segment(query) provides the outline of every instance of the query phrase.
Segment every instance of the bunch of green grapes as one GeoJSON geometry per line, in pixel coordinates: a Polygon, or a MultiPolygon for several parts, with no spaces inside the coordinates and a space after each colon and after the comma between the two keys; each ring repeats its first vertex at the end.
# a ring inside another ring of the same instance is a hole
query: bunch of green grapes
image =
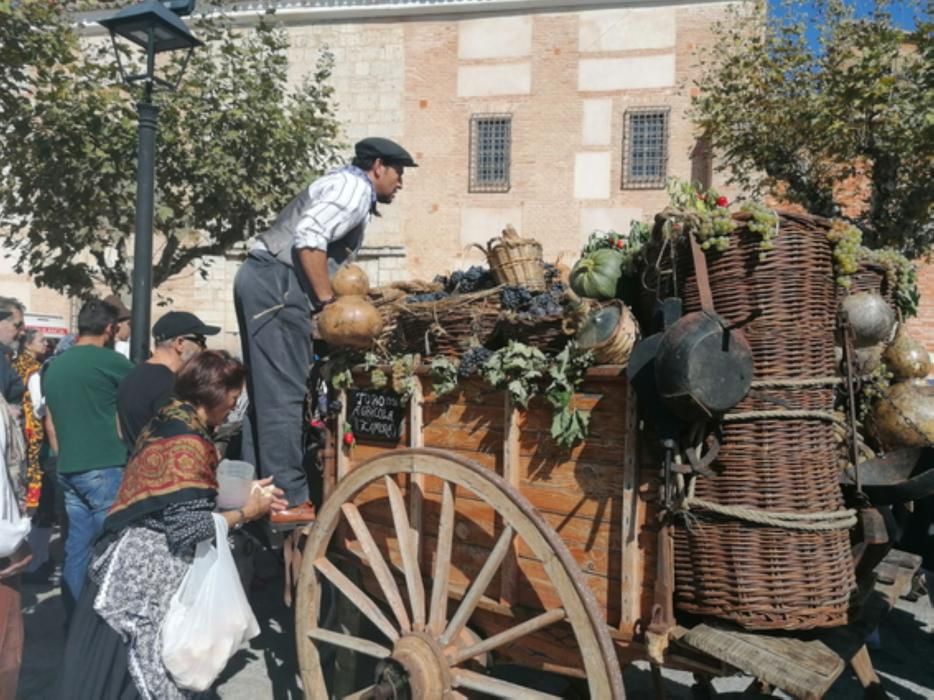
{"type": "Polygon", "coordinates": [[[875,370],[864,378],[860,391],[858,410],[858,417],[861,422],[866,420],[870,415],[874,403],[885,396],[887,390],[894,378],[893,373],[883,361],[875,370]]]}
{"type": "Polygon", "coordinates": [[[905,318],[917,315],[917,309],[920,297],[917,285],[917,271],[913,263],[895,250],[890,248],[864,252],[867,260],[884,267],[887,284],[893,290],[895,302],[905,318]]]}
{"type": "Polygon", "coordinates": [[[696,234],[704,250],[713,250],[719,252],[725,251],[730,245],[730,235],[736,227],[727,207],[714,207],[716,208],[698,211],[698,224],[696,234]]]}
{"type": "Polygon", "coordinates": [[[760,236],[759,253],[759,261],[765,261],[768,252],[774,250],[774,239],[778,232],[778,216],[774,211],[755,201],[750,201],[743,205],[742,210],[752,216],[747,225],[748,230],[760,236]]]}
{"type": "Polygon", "coordinates": [[[846,288],[851,287],[851,276],[859,270],[860,261],[863,257],[862,238],[861,232],[855,227],[843,221],[835,220],[832,224],[826,238],[833,243],[833,258],[836,281],[839,286],[846,288]]]}

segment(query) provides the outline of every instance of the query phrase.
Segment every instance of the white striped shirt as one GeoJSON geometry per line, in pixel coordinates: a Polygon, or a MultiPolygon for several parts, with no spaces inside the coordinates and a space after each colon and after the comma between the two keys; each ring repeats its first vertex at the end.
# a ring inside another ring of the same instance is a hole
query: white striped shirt
{"type": "MultiPolygon", "coordinates": [[[[293,248],[308,248],[326,251],[330,243],[339,240],[358,227],[368,225],[376,198],[372,184],[362,170],[348,166],[324,175],[310,184],[307,192],[313,204],[303,212],[293,235],[293,248]]],[[[258,240],[254,248],[265,249],[263,242],[258,240]]]]}

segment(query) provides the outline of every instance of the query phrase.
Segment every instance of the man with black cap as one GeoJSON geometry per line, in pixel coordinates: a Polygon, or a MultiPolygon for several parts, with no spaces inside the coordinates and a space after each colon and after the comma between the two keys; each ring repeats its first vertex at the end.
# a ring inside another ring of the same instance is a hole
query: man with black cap
{"type": "Polygon", "coordinates": [[[114,347],[113,349],[128,359],[130,355],[130,345],[129,340],[131,329],[131,311],[117,294],[112,294],[103,300],[118,310],[117,324],[114,337],[114,347]]]}
{"type": "Polygon", "coordinates": [[[260,236],[237,275],[233,289],[244,358],[249,371],[248,388],[251,404],[244,431],[243,457],[257,466],[262,476],[274,476],[276,485],[285,491],[290,508],[270,516],[274,524],[307,522],[315,519],[302,460],[302,414],[308,370],[313,358],[311,316],[335,300],[329,280],[341,264],[353,258],[362,245],[366,226],[377,211],[377,203],[390,204],[402,186],[405,167],[418,167],[409,153],[398,144],[388,139],[371,137],[356,143],[353,162],[320,178],[299,193],[279,215],[270,229],[260,236]]]}
{"type": "Polygon", "coordinates": [[[131,453],[139,434],[156,413],[170,400],[174,387],[175,376],[184,363],[206,348],[206,337],[218,334],[220,327],[205,324],[191,312],[171,311],[162,316],[154,325],[152,330],[154,345],[152,357],[135,367],[121,382],[117,394],[117,409],[121,436],[131,453]]]}

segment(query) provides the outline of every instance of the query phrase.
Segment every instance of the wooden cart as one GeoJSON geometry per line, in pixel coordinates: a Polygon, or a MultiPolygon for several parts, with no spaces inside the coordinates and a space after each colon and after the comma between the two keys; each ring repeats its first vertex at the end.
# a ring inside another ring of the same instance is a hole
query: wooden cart
{"type": "Polygon", "coordinates": [[[783,667],[780,646],[796,643],[782,639],[769,651],[767,637],[755,636],[744,643],[758,648],[747,665],[730,657],[742,636],[728,637],[723,654],[713,649],[722,630],[692,629],[696,644],[667,644],[689,631],[665,624],[664,611],[655,606],[659,543],[657,517],[658,461],[640,452],[634,395],[621,367],[605,366],[591,369],[573,403],[592,414],[590,437],[569,451],[558,448],[549,437],[551,408],[535,399],[526,410],[516,408],[505,393],[468,381],[454,395],[434,396],[428,375],[419,374],[398,445],[360,441],[351,449],[341,448],[325,470],[325,501],[307,539],[298,586],[296,630],[300,664],[307,696],[315,699],[335,696],[325,677],[335,649],[378,659],[377,675],[342,696],[434,698],[488,696],[514,698],[557,697],[534,689],[536,675],[498,677],[486,672],[495,661],[577,678],[592,698],[624,698],[621,667],[646,658],[708,677],[740,669],[802,697],[819,697],[843,669],[843,661],[820,643],[794,648],[783,667]],[[336,590],[379,633],[377,641],[327,623],[334,600],[324,589],[336,590]]]}

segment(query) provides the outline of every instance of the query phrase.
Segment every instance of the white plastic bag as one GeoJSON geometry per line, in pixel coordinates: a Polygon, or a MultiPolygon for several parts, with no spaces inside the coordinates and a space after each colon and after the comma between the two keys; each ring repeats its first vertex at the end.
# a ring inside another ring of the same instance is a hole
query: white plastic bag
{"type": "MultiPolygon", "coordinates": [[[[11,468],[19,465],[6,465],[7,441],[18,428],[15,424],[10,425],[0,422],[0,558],[6,558],[15,553],[29,533],[31,525],[29,517],[24,517],[20,509],[13,483],[11,468]]],[[[7,411],[6,402],[0,402],[0,410],[7,411]]],[[[6,421],[13,421],[8,415],[3,417],[6,421]]]]}
{"type": "Polygon", "coordinates": [[[169,609],[162,628],[162,656],[164,665],[177,684],[183,688],[199,691],[207,690],[242,643],[259,634],[259,626],[245,595],[232,555],[227,544],[228,527],[222,515],[214,514],[217,547],[208,541],[198,543],[193,563],[170,602],[169,609]]]}

